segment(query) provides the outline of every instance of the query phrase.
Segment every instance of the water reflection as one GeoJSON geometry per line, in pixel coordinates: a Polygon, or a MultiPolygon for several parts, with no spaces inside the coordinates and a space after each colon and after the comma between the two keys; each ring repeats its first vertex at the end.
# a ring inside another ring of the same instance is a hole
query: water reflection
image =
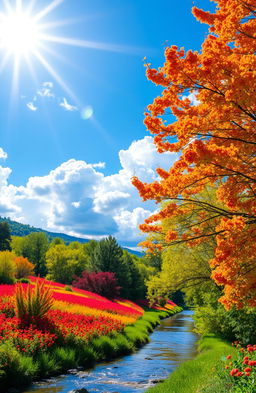
{"type": "Polygon", "coordinates": [[[113,361],[99,364],[93,369],[78,373],[78,375],[69,375],[57,378],[45,384],[34,384],[30,389],[22,393],[66,393],[72,390],[84,387],[90,392],[109,393],[131,393],[142,392],[160,380],[165,379],[172,370],[181,362],[188,360],[194,357],[196,353],[195,343],[198,337],[192,332],[193,326],[192,316],[192,311],[185,311],[181,313],[162,321],[160,326],[151,334],[151,342],[135,353],[113,361]]]}

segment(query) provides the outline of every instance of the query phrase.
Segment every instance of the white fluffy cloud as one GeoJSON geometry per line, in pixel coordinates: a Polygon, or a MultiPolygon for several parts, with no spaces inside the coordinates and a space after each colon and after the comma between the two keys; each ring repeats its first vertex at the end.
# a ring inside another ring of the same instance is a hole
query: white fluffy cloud
{"type": "Polygon", "coordinates": [[[131,246],[141,239],[138,226],[149,214],[155,210],[156,206],[153,202],[142,202],[137,191],[131,184],[131,178],[134,174],[144,181],[154,181],[156,177],[155,168],[160,167],[168,169],[177,158],[175,153],[158,154],[154,146],[152,137],[147,136],[142,139],[132,143],[127,150],[120,150],[119,155],[121,168],[118,173],[106,176],[101,172],[106,165],[102,162],[91,164],[73,159],[63,163],[58,167],[49,172],[46,176],[31,177],[25,186],[17,187],[8,184],[8,178],[12,169],[0,167],[0,185],[1,189],[0,206],[0,215],[8,215],[14,219],[50,230],[63,232],[88,237],[98,237],[113,234],[121,244],[131,246]]]}
{"type": "MultiPolygon", "coordinates": [[[[1,189],[0,196],[0,215],[4,215],[9,213],[12,212],[17,212],[20,210],[19,209],[15,202],[15,198],[17,193],[17,188],[11,185],[8,185],[8,179],[11,173],[12,172],[10,168],[0,166],[0,191],[1,189]]],[[[2,152],[3,153],[5,154],[2,154],[3,158],[7,158],[7,156],[5,152],[1,149],[0,150],[0,157],[2,152]]]]}

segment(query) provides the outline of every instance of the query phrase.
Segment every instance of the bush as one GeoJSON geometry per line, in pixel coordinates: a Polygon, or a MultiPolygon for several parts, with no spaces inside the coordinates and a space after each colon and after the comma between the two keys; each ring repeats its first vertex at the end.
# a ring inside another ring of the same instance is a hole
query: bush
{"type": "Polygon", "coordinates": [[[76,353],[75,349],[67,347],[63,348],[64,347],[57,347],[54,351],[54,352],[53,356],[55,360],[57,365],[62,369],[66,370],[73,367],[76,363],[76,353]]]}
{"type": "Polygon", "coordinates": [[[17,282],[24,283],[30,283],[30,280],[27,278],[20,278],[22,279],[18,279],[17,282]]]}
{"type": "Polygon", "coordinates": [[[99,358],[98,354],[91,346],[87,345],[80,345],[76,347],[75,347],[77,363],[80,365],[85,366],[92,365],[97,360],[99,360],[99,358]]]}
{"type": "Polygon", "coordinates": [[[16,256],[15,254],[9,251],[3,251],[1,252],[0,253],[0,284],[13,284],[14,282],[15,277],[16,267],[14,260],[16,256]]]}
{"type": "Polygon", "coordinates": [[[230,355],[226,357],[225,362],[225,367],[221,367],[219,372],[219,376],[223,386],[229,387],[229,392],[238,393],[255,393],[256,367],[256,345],[248,345],[247,348],[243,348],[238,342],[236,346],[237,351],[235,356],[230,355]]]}
{"type": "Polygon", "coordinates": [[[45,287],[45,283],[37,279],[34,289],[31,285],[28,285],[27,290],[24,289],[21,283],[17,284],[15,293],[16,303],[17,315],[21,320],[29,323],[33,320],[37,318],[43,318],[48,311],[52,308],[53,303],[53,299],[51,290],[49,287],[45,287]]]}
{"type": "Polygon", "coordinates": [[[110,337],[105,336],[101,336],[91,341],[93,342],[90,343],[90,344],[95,351],[99,354],[101,359],[111,359],[116,352],[116,349],[115,340],[110,338],[110,337]]]}
{"type": "Polygon", "coordinates": [[[34,269],[35,265],[34,265],[28,261],[28,259],[21,256],[20,257],[16,257],[14,260],[16,266],[16,270],[15,277],[18,279],[25,278],[30,276],[34,274],[34,269]]]}
{"type": "Polygon", "coordinates": [[[2,392],[6,387],[13,386],[19,386],[24,385],[29,383],[36,374],[38,369],[36,364],[31,357],[26,357],[21,355],[15,348],[8,344],[1,344],[0,347],[0,391],[2,392]]]}
{"type": "Polygon", "coordinates": [[[72,287],[68,285],[64,287],[64,290],[69,292],[73,292],[72,288],[70,288],[72,287]]]}
{"type": "Polygon", "coordinates": [[[255,309],[246,309],[240,310],[232,309],[228,311],[225,310],[221,304],[214,304],[197,308],[194,316],[196,328],[196,331],[201,334],[214,333],[219,336],[230,341],[234,341],[237,340],[244,344],[248,344],[251,342],[256,342],[256,332],[255,328],[256,322],[256,313],[255,309]]]}
{"type": "Polygon", "coordinates": [[[39,371],[39,376],[42,377],[54,375],[58,373],[61,369],[57,361],[54,357],[52,357],[50,353],[47,353],[43,352],[45,353],[40,353],[40,354],[37,359],[39,371]]]}
{"type": "Polygon", "coordinates": [[[119,296],[120,288],[117,284],[117,280],[114,273],[107,272],[91,273],[84,271],[81,278],[76,278],[72,285],[77,288],[93,292],[103,296],[107,298],[114,298],[119,296]]]}

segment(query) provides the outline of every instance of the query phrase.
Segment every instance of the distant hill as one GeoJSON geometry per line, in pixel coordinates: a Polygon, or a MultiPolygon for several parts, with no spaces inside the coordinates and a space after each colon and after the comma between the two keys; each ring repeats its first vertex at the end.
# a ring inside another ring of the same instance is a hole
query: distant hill
{"type": "MultiPolygon", "coordinates": [[[[29,235],[30,233],[37,232],[44,232],[50,241],[57,237],[63,239],[64,242],[68,244],[72,242],[77,241],[81,243],[86,243],[90,241],[90,239],[82,238],[68,235],[63,233],[59,233],[51,232],[25,224],[22,224],[18,222],[14,221],[9,218],[4,217],[0,217],[0,222],[4,221],[8,223],[10,227],[12,236],[21,236],[21,237],[29,235]]],[[[125,250],[126,250],[132,254],[141,257],[143,254],[137,251],[135,251],[125,247],[121,247],[125,250]]]]}

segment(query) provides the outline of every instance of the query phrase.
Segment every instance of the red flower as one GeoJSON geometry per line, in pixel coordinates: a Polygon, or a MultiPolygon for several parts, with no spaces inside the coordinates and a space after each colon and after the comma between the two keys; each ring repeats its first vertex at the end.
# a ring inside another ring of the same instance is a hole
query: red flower
{"type": "Polygon", "coordinates": [[[234,370],[233,368],[230,372],[230,375],[233,376],[238,372],[240,371],[236,368],[234,370]]]}

